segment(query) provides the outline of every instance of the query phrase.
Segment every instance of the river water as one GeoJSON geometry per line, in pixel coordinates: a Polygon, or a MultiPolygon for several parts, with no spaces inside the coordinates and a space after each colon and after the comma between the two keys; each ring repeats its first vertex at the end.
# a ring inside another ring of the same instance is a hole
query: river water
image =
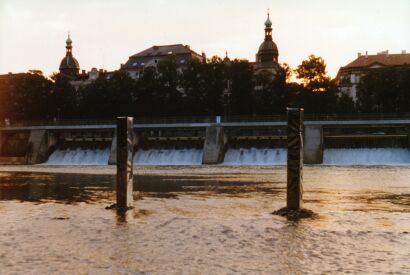
{"type": "Polygon", "coordinates": [[[0,273],[5,274],[220,274],[234,273],[251,274],[319,274],[342,273],[367,274],[410,274],[410,166],[367,166],[304,166],[304,207],[318,213],[315,217],[298,221],[290,221],[270,213],[285,205],[286,166],[266,167],[203,166],[167,167],[135,166],[134,209],[123,215],[104,208],[116,201],[113,190],[115,166],[55,166],[37,165],[33,166],[0,166],[0,273]]]}

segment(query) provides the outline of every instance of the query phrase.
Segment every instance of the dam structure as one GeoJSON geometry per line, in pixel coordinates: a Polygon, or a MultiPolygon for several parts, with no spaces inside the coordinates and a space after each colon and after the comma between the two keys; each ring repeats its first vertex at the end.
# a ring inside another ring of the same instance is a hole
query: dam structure
{"type": "MultiPolygon", "coordinates": [[[[133,160],[136,165],[274,165],[285,165],[287,160],[286,140],[287,132],[286,117],[275,116],[255,117],[217,117],[171,118],[135,118],[133,126],[134,136],[133,144],[134,150],[133,160]]],[[[343,165],[410,165],[410,113],[385,116],[378,115],[368,116],[327,116],[305,117],[303,135],[305,164],[343,165]]],[[[114,120],[72,120],[25,122],[18,122],[0,125],[0,164],[90,165],[101,165],[116,164],[116,125],[114,120]]]]}

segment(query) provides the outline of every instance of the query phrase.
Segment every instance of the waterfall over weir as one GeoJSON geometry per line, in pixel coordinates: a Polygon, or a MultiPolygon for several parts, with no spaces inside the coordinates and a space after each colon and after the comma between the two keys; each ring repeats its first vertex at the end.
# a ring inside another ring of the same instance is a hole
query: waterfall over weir
{"type": "MultiPolygon", "coordinates": [[[[336,149],[325,149],[323,153],[323,164],[328,165],[410,165],[410,150],[406,148],[340,148],[336,149]]],[[[184,149],[139,149],[134,156],[134,164],[139,165],[202,165],[202,149],[188,148],[184,149]]],[[[274,165],[286,165],[287,159],[287,150],[284,148],[239,148],[237,149],[229,148],[225,154],[223,165],[241,166],[274,165]]],[[[110,148],[94,149],[85,149],[78,147],[78,148],[56,149],[50,156],[45,165],[107,165],[110,154],[110,148]]]]}
{"type": "Polygon", "coordinates": [[[342,149],[325,149],[323,155],[323,164],[332,165],[410,165],[410,150],[403,148],[346,148],[342,149]]]}
{"type": "Polygon", "coordinates": [[[281,148],[266,148],[262,149],[256,148],[240,148],[238,149],[228,149],[225,155],[223,165],[237,165],[239,166],[244,165],[285,165],[287,161],[287,149],[281,148]]]}
{"type": "Polygon", "coordinates": [[[140,149],[135,153],[134,158],[134,164],[139,165],[202,165],[202,157],[203,153],[202,149],[187,148],[185,149],[151,149],[143,150],[145,149],[140,149]]]}
{"type": "Polygon", "coordinates": [[[107,165],[110,153],[110,148],[98,149],[87,149],[77,148],[75,149],[58,149],[53,152],[45,164],[50,165],[107,165]]]}

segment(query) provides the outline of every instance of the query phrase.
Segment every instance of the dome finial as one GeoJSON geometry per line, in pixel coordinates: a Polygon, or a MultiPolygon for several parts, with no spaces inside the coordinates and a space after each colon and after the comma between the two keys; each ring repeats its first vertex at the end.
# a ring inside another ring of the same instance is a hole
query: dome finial
{"type": "Polygon", "coordinates": [[[72,43],[72,41],[70,37],[70,33],[68,30],[68,36],[66,42],[67,46],[68,45],[72,43]]]}
{"type": "Polygon", "coordinates": [[[272,22],[270,20],[270,12],[268,7],[267,12],[267,20],[265,21],[265,25],[266,27],[270,27],[272,26],[272,22]]]}

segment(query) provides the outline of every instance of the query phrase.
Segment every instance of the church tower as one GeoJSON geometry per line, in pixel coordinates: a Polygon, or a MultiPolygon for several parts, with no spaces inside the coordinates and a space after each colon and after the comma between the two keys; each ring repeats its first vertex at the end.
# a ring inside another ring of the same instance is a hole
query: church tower
{"type": "Polygon", "coordinates": [[[272,39],[272,23],[269,14],[269,9],[267,15],[267,19],[265,22],[265,37],[259,48],[258,52],[256,56],[257,70],[266,70],[270,71],[275,74],[279,70],[278,58],[279,54],[277,46],[272,39]]]}
{"type": "Polygon", "coordinates": [[[61,61],[59,69],[61,74],[67,76],[71,78],[75,78],[79,73],[79,69],[80,69],[78,61],[73,57],[72,52],[72,41],[70,37],[70,34],[68,34],[68,37],[66,41],[66,55],[61,61]]]}

